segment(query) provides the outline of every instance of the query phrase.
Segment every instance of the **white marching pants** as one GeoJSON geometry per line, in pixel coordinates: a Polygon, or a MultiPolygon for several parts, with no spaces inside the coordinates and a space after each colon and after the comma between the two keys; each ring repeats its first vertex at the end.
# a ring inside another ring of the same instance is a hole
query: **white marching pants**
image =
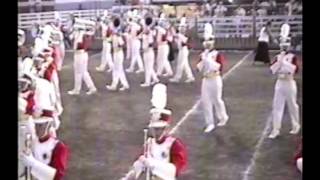
{"type": "Polygon", "coordinates": [[[104,70],[106,68],[107,64],[110,69],[114,68],[113,67],[112,57],[111,52],[111,43],[107,42],[103,42],[103,47],[101,55],[101,62],[99,68],[104,70]]]}
{"type": "Polygon", "coordinates": [[[130,35],[127,35],[126,38],[126,60],[132,59],[130,58],[132,57],[131,55],[132,53],[131,54],[132,48],[131,50],[132,45],[130,44],[132,44],[132,40],[130,35]]]}
{"type": "Polygon", "coordinates": [[[168,44],[158,45],[157,60],[157,75],[162,75],[162,72],[165,70],[167,74],[171,75],[173,74],[172,69],[170,63],[168,59],[169,52],[169,48],[168,44]]]}
{"type": "Polygon", "coordinates": [[[139,71],[143,71],[144,70],[143,65],[143,64],[140,52],[141,44],[140,40],[135,38],[136,39],[132,39],[131,44],[132,45],[131,48],[131,61],[130,65],[128,69],[131,71],[134,71],[134,68],[137,63],[138,65],[138,69],[139,71]]]}
{"type": "Polygon", "coordinates": [[[201,102],[203,109],[205,121],[207,125],[214,124],[213,106],[214,106],[217,118],[221,121],[225,121],[229,119],[228,115],[227,114],[225,104],[223,100],[222,99],[222,93],[223,85],[221,76],[217,76],[213,78],[203,78],[202,82],[201,93],[201,102]]]}
{"type": "Polygon", "coordinates": [[[88,71],[88,53],[86,52],[75,52],[74,57],[74,90],[78,92],[81,90],[82,82],[83,80],[87,86],[90,90],[96,89],[96,88],[88,71]]]}
{"type": "Polygon", "coordinates": [[[65,54],[65,46],[63,42],[59,45],[60,51],[60,61],[58,61],[57,66],[58,71],[61,71],[61,69],[63,65],[65,54]]]}
{"type": "Polygon", "coordinates": [[[188,51],[187,47],[184,47],[180,49],[178,53],[177,62],[176,73],[173,79],[180,80],[182,78],[183,72],[185,72],[188,79],[194,79],[191,68],[189,62],[188,58],[189,54],[189,49],[188,51]]]}
{"type": "Polygon", "coordinates": [[[151,49],[147,50],[149,51],[143,53],[143,57],[145,68],[145,83],[147,84],[151,84],[151,82],[158,82],[159,80],[154,69],[154,65],[155,57],[154,51],[151,49]]]}
{"type": "Polygon", "coordinates": [[[301,157],[302,158],[297,159],[296,164],[298,169],[302,174],[303,168],[303,158],[301,157]]]}
{"type": "Polygon", "coordinates": [[[111,86],[112,88],[116,88],[118,84],[119,80],[123,87],[129,87],[128,81],[127,81],[123,66],[124,54],[122,50],[113,53],[114,65],[114,67],[112,73],[112,82],[111,86]]]}
{"type": "Polygon", "coordinates": [[[61,45],[58,45],[54,46],[54,51],[55,55],[54,60],[57,66],[57,70],[60,71],[61,71],[62,66],[63,62],[64,54],[64,50],[65,49],[61,48],[61,45]]]}
{"type": "Polygon", "coordinates": [[[52,77],[51,81],[53,84],[54,89],[56,97],[57,102],[56,107],[56,109],[58,113],[58,115],[61,115],[63,111],[62,100],[60,92],[59,81],[59,79],[57,71],[54,71],[52,75],[52,77]]]}
{"type": "Polygon", "coordinates": [[[297,103],[297,88],[295,80],[291,79],[293,80],[278,80],[276,81],[274,98],[273,101],[273,109],[272,113],[273,119],[273,131],[275,131],[279,132],[281,128],[282,119],[284,110],[286,103],[288,106],[288,110],[290,115],[292,126],[293,128],[300,125],[299,120],[299,107],[297,103]]]}

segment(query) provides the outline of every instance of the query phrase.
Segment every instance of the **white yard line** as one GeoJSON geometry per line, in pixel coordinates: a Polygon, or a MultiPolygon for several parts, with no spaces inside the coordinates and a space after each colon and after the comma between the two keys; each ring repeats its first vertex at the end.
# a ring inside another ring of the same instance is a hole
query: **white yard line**
{"type": "MultiPolygon", "coordinates": [[[[193,105],[191,109],[188,110],[185,114],[171,130],[169,133],[171,134],[175,133],[180,126],[185,122],[192,113],[194,113],[200,103],[200,99],[198,99],[194,105],[193,105]]],[[[253,52],[251,51],[246,55],[237,63],[224,74],[222,78],[225,79],[236,69],[250,56],[253,52]]]]}
{"type": "Polygon", "coordinates": [[[258,142],[255,147],[255,150],[249,164],[243,174],[244,174],[242,180],[249,180],[249,176],[251,172],[255,165],[256,160],[258,156],[260,149],[264,141],[267,136],[267,134],[271,124],[272,118],[271,114],[270,114],[267,121],[264,129],[262,133],[258,142]]]}

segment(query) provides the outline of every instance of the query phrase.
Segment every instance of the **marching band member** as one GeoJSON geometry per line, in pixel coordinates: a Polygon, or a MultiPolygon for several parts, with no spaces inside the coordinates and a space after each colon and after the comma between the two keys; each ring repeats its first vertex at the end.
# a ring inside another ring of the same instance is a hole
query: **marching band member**
{"type": "MultiPolygon", "coordinates": [[[[87,31],[86,27],[80,27],[76,30],[74,30],[73,39],[74,37],[74,88],[67,93],[70,95],[76,95],[80,94],[81,87],[82,83],[83,80],[89,89],[86,93],[88,96],[97,92],[97,90],[88,71],[88,53],[87,51],[90,45],[92,40],[93,30],[87,31]]],[[[77,21],[80,23],[81,20],[77,21]]]]}
{"type": "MultiPolygon", "coordinates": [[[[140,52],[141,46],[141,42],[139,37],[143,30],[141,26],[136,22],[135,21],[131,21],[130,23],[129,21],[129,34],[131,42],[131,61],[130,65],[128,69],[126,69],[126,72],[133,72],[134,70],[135,65],[138,64],[138,69],[136,72],[137,74],[142,72],[144,71],[143,64],[140,52]]],[[[133,20],[137,20],[135,16],[137,16],[136,14],[133,18],[135,19],[133,20]]]]}
{"type": "Polygon", "coordinates": [[[178,81],[182,78],[183,72],[185,72],[187,76],[187,80],[185,81],[186,83],[193,82],[195,79],[192,73],[191,66],[190,68],[189,60],[188,56],[189,56],[188,42],[188,38],[186,35],[186,31],[185,26],[180,26],[178,34],[176,36],[176,42],[178,46],[179,51],[178,53],[177,64],[176,73],[174,77],[168,80],[171,82],[180,82],[178,81]]]}
{"type": "MultiPolygon", "coordinates": [[[[208,40],[204,42],[205,51],[201,53],[201,58],[197,65],[198,70],[202,73],[203,79],[202,78],[201,96],[201,100],[202,106],[204,110],[204,115],[207,126],[203,132],[207,133],[211,132],[215,127],[214,123],[213,106],[215,107],[216,115],[219,120],[218,126],[224,126],[227,122],[229,118],[227,114],[225,104],[222,98],[223,84],[221,76],[222,70],[223,72],[224,59],[223,55],[214,48],[214,40],[208,40]]],[[[213,36],[208,38],[213,39],[213,36]]]]}
{"type": "Polygon", "coordinates": [[[52,31],[51,30],[51,35],[50,40],[51,38],[51,43],[50,43],[55,53],[54,60],[56,62],[57,70],[60,71],[62,67],[65,54],[64,39],[63,34],[60,30],[59,26],[55,25],[56,24],[51,23],[52,31]]]}
{"type": "Polygon", "coordinates": [[[281,44],[281,49],[282,49],[281,53],[276,56],[276,58],[270,67],[272,73],[278,76],[275,86],[275,91],[274,95],[273,104],[272,116],[273,124],[272,122],[273,129],[268,138],[276,138],[280,133],[282,119],[285,106],[287,104],[290,115],[292,127],[290,134],[296,134],[300,131],[299,112],[299,107],[297,103],[297,87],[296,83],[294,79],[294,75],[298,72],[298,60],[296,56],[289,51],[290,42],[286,42],[281,44]]]}
{"type": "Polygon", "coordinates": [[[118,90],[123,91],[130,88],[127,80],[126,77],[123,66],[124,54],[123,49],[124,45],[124,41],[123,38],[120,33],[120,20],[117,18],[116,18],[113,23],[114,27],[114,32],[112,36],[112,40],[113,56],[114,65],[112,73],[112,83],[111,85],[107,85],[106,88],[109,90],[115,91],[117,88],[117,87],[119,80],[122,85],[122,87],[118,90]]]}
{"type": "Polygon", "coordinates": [[[167,31],[165,28],[165,22],[160,21],[157,27],[156,28],[156,36],[157,48],[158,50],[156,59],[157,65],[157,75],[160,76],[161,76],[164,70],[167,73],[162,76],[172,76],[173,74],[171,66],[168,59],[169,51],[168,41],[167,36],[167,31]]]}
{"type": "Polygon", "coordinates": [[[214,40],[213,32],[213,28],[211,23],[210,22],[206,22],[208,23],[205,23],[204,28],[204,41],[206,41],[213,38],[214,40]]]}
{"type": "Polygon", "coordinates": [[[152,103],[157,106],[151,110],[151,119],[148,127],[151,132],[151,137],[148,138],[146,134],[145,135],[144,152],[134,163],[131,169],[122,180],[138,179],[144,172],[151,179],[174,180],[185,170],[187,163],[187,154],[186,149],[184,145],[180,139],[173,136],[169,133],[169,127],[171,120],[171,111],[163,108],[167,102],[162,100],[166,98],[166,86],[163,84],[155,84],[153,91],[152,103]]]}
{"type": "Polygon", "coordinates": [[[145,31],[143,32],[142,39],[143,58],[145,67],[145,81],[142,85],[141,83],[141,87],[147,87],[154,83],[160,82],[159,81],[159,80],[154,69],[154,62],[155,56],[153,46],[154,48],[154,35],[152,30],[150,27],[150,26],[152,23],[152,18],[148,17],[145,20],[145,31]]]}
{"type": "Polygon", "coordinates": [[[291,40],[290,35],[290,24],[289,26],[288,22],[284,22],[286,23],[282,24],[280,34],[280,43],[284,43],[291,40]]]}
{"type": "Polygon", "coordinates": [[[61,115],[63,111],[61,96],[60,92],[59,79],[58,75],[56,62],[54,59],[56,55],[55,54],[54,50],[50,47],[49,47],[44,50],[44,52],[40,53],[39,56],[35,57],[34,62],[36,73],[39,77],[43,78],[52,83],[54,88],[57,102],[55,107],[56,107],[59,116],[60,115],[61,115]]]}
{"type": "Polygon", "coordinates": [[[25,149],[20,153],[19,158],[26,167],[30,168],[30,171],[31,177],[41,180],[62,180],[64,177],[66,172],[69,155],[69,149],[62,141],[51,135],[49,129],[51,128],[53,121],[51,118],[43,117],[38,119],[29,118],[27,122],[27,126],[31,135],[31,147],[25,149]]]}
{"type": "Polygon", "coordinates": [[[50,131],[54,137],[56,135],[56,131],[60,125],[60,121],[58,117],[58,113],[56,109],[56,96],[54,90],[53,84],[46,80],[42,78],[34,76],[30,73],[24,72],[22,76],[19,79],[19,97],[18,95],[19,103],[19,111],[28,116],[32,116],[33,119],[44,118],[48,118],[52,119],[54,123],[50,131]]]}
{"type": "Polygon", "coordinates": [[[111,72],[113,67],[113,66],[111,50],[112,28],[110,24],[107,24],[107,22],[105,19],[103,24],[102,22],[101,29],[102,27],[102,33],[103,43],[102,41],[103,46],[101,56],[101,62],[99,67],[96,67],[96,70],[100,72],[102,72],[104,71],[106,66],[108,65],[109,69],[106,71],[111,72]]]}

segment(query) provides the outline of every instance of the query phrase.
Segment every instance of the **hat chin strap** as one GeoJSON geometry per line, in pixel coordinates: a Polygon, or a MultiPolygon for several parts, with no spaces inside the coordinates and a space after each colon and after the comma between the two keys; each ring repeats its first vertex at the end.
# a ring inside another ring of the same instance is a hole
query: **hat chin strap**
{"type": "Polygon", "coordinates": [[[47,122],[47,125],[44,132],[40,137],[38,135],[38,139],[40,139],[44,137],[50,133],[48,133],[49,127],[50,122],[47,122]]]}
{"type": "Polygon", "coordinates": [[[164,127],[164,129],[162,133],[159,137],[160,138],[155,139],[158,141],[160,141],[164,136],[168,134],[167,131],[167,127],[164,127]]]}

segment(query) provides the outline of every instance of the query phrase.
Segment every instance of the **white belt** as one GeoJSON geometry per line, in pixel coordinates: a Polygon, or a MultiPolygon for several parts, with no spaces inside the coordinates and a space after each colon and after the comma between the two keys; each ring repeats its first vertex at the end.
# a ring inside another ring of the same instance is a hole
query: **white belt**
{"type": "Polygon", "coordinates": [[[278,79],[281,80],[293,80],[293,76],[290,74],[278,74],[278,79]]]}
{"type": "Polygon", "coordinates": [[[83,53],[87,52],[83,49],[79,49],[81,50],[75,50],[75,53],[80,53],[78,54],[83,53]]]}
{"type": "Polygon", "coordinates": [[[208,79],[216,78],[216,77],[220,76],[220,72],[218,71],[214,71],[209,73],[208,73],[204,75],[203,74],[203,78],[208,79]]]}

